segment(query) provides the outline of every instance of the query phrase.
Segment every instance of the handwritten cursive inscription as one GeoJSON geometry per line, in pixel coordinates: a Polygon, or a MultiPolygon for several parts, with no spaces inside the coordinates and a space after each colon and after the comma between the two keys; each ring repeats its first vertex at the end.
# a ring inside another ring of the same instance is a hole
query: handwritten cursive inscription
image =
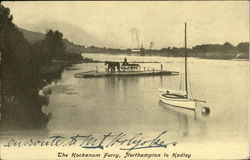
{"type": "Polygon", "coordinates": [[[162,137],[167,133],[167,131],[163,131],[158,135],[153,138],[143,138],[143,134],[142,133],[138,133],[132,136],[130,136],[125,133],[114,134],[112,133],[105,134],[101,136],[98,138],[92,135],[77,135],[69,137],[69,138],[61,136],[54,136],[47,138],[49,139],[43,140],[33,139],[31,138],[27,140],[20,141],[13,139],[9,140],[6,144],[2,145],[5,147],[14,147],[47,146],[60,146],[64,147],[71,146],[78,146],[85,149],[103,149],[111,147],[119,147],[120,150],[124,150],[128,152],[127,153],[133,150],[145,149],[152,148],[166,148],[169,146],[174,146],[178,143],[176,142],[165,142],[162,137]]]}

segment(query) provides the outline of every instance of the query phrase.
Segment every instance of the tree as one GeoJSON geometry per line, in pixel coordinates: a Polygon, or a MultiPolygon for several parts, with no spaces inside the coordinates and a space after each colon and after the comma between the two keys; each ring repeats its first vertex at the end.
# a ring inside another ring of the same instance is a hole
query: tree
{"type": "Polygon", "coordinates": [[[39,97],[38,92],[39,88],[43,82],[41,77],[40,70],[40,66],[37,62],[40,56],[36,54],[29,43],[25,39],[22,33],[18,29],[12,21],[14,17],[10,13],[9,9],[0,4],[1,9],[0,14],[1,21],[0,28],[0,36],[1,46],[0,48],[1,56],[1,118],[0,124],[2,130],[2,126],[9,127],[13,128],[14,126],[25,127],[35,127],[44,126],[48,121],[48,117],[41,111],[42,105],[46,103],[43,101],[41,101],[41,97],[39,97]]]}
{"type": "Polygon", "coordinates": [[[225,42],[222,46],[222,50],[225,51],[234,51],[235,49],[235,47],[231,44],[229,42],[225,42]]]}
{"type": "Polygon", "coordinates": [[[237,49],[239,52],[248,54],[249,52],[249,42],[242,42],[237,45],[237,49]]]}
{"type": "Polygon", "coordinates": [[[66,47],[63,41],[63,34],[57,30],[53,32],[54,31],[50,30],[46,33],[44,43],[44,50],[45,54],[48,58],[49,59],[55,58],[56,57],[60,57],[64,56],[66,48],[66,47]]]}
{"type": "Polygon", "coordinates": [[[26,81],[33,77],[32,75],[34,70],[39,69],[35,62],[31,48],[28,42],[25,40],[23,35],[12,22],[13,18],[10,14],[10,10],[1,5],[1,16],[0,14],[1,20],[1,33],[0,32],[1,40],[1,48],[0,48],[2,59],[1,65],[2,87],[2,94],[6,95],[6,96],[22,94],[23,90],[26,86],[26,81]]]}

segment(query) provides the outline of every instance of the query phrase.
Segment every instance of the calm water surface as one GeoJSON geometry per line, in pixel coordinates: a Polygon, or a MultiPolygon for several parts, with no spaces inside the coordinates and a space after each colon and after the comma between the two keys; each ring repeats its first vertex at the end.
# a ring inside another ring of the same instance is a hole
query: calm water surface
{"type": "MultiPolygon", "coordinates": [[[[226,155],[234,149],[241,148],[242,154],[246,155],[248,151],[248,129],[249,75],[249,61],[219,60],[210,60],[189,58],[189,77],[191,84],[193,98],[206,99],[211,111],[210,116],[202,116],[200,112],[195,112],[187,110],[174,108],[166,105],[159,102],[159,95],[158,88],[179,89],[180,76],[160,76],[138,77],[86,78],[74,78],[74,74],[84,71],[93,70],[98,66],[99,70],[103,70],[104,64],[100,63],[80,64],[74,66],[77,70],[65,70],[62,75],[62,79],[57,82],[50,85],[52,89],[52,93],[49,100],[49,106],[44,108],[44,112],[51,112],[53,117],[48,124],[49,135],[59,134],[70,135],[77,133],[89,133],[98,134],[110,132],[123,132],[131,134],[141,132],[148,134],[158,133],[165,130],[169,131],[169,139],[180,141],[180,147],[192,146],[198,148],[202,145],[210,148],[211,152],[215,145],[221,147],[220,153],[226,155]],[[222,151],[228,147],[230,151],[222,151]]],[[[128,61],[157,61],[163,63],[164,69],[176,71],[182,71],[183,62],[180,58],[152,57],[126,56],[128,61]]],[[[87,54],[84,56],[98,60],[116,60],[123,61],[124,55],[87,54]]],[[[141,66],[152,67],[156,69],[160,69],[160,63],[141,63],[141,66]]]]}
{"type": "MultiPolygon", "coordinates": [[[[75,66],[80,70],[67,70],[63,72],[62,79],[56,84],[52,84],[52,93],[49,106],[46,110],[53,113],[54,117],[50,122],[48,128],[52,131],[67,130],[71,131],[76,130],[102,132],[106,130],[117,131],[125,130],[132,131],[146,131],[151,131],[168,130],[180,132],[189,132],[185,135],[199,135],[204,134],[208,135],[217,132],[233,133],[236,132],[244,137],[247,131],[249,91],[248,82],[248,73],[249,61],[211,60],[195,59],[189,58],[189,79],[191,83],[191,89],[193,97],[207,100],[207,105],[211,108],[211,112],[210,116],[204,118],[201,114],[173,108],[160,103],[158,96],[159,95],[158,88],[162,87],[173,89],[179,89],[180,76],[128,77],[96,78],[74,78],[73,74],[83,71],[94,70],[96,65],[100,70],[105,66],[102,64],[80,64],[75,66]]],[[[144,57],[127,56],[128,61],[136,60],[145,61],[157,61],[162,62],[164,69],[178,71],[182,71],[183,64],[180,58],[144,57]]],[[[100,60],[110,59],[123,61],[124,56],[107,56],[100,54],[89,54],[85,56],[100,60]]],[[[140,65],[160,69],[160,63],[143,63],[140,65]]]]}

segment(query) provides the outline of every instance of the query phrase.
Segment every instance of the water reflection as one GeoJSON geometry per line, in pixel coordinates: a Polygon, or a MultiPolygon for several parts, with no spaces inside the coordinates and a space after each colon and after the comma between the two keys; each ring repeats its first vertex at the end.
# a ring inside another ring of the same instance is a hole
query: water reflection
{"type": "MultiPolygon", "coordinates": [[[[174,107],[171,106],[163,103],[161,102],[159,102],[159,104],[167,114],[171,115],[175,118],[174,120],[176,121],[175,124],[177,124],[177,129],[181,136],[185,137],[190,135],[192,131],[190,133],[190,128],[194,129],[197,128],[198,128],[200,137],[201,136],[203,136],[206,134],[207,128],[206,120],[203,118],[207,118],[202,116],[201,112],[197,111],[190,110],[174,107]],[[194,124],[194,128],[193,126],[194,124]]],[[[172,120],[173,122],[173,118],[172,120]]]]}
{"type": "Polygon", "coordinates": [[[34,80],[30,80],[30,82],[24,82],[25,84],[19,84],[23,82],[21,81],[18,85],[26,85],[27,87],[22,90],[22,94],[18,94],[14,96],[8,97],[2,94],[1,100],[2,98],[1,117],[1,131],[17,130],[36,129],[42,129],[46,128],[48,122],[52,116],[51,113],[44,113],[41,108],[48,106],[49,102],[49,95],[43,96],[39,95],[39,90],[52,83],[62,78],[61,77],[62,69],[56,73],[43,75],[34,80]]]}
{"type": "Polygon", "coordinates": [[[131,91],[130,86],[136,86],[135,83],[136,85],[139,81],[139,77],[106,77],[108,78],[103,78],[105,84],[105,88],[104,89],[111,92],[111,93],[108,94],[112,94],[116,92],[119,92],[120,95],[122,91],[122,95],[125,96],[132,93],[130,93],[131,91]]]}

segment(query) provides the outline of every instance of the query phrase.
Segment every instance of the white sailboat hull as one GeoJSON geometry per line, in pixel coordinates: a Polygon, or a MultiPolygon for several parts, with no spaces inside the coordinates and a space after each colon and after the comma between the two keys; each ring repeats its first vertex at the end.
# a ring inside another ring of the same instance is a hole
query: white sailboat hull
{"type": "Polygon", "coordinates": [[[173,98],[169,98],[165,96],[163,95],[165,94],[161,94],[160,96],[159,94],[160,101],[164,103],[175,107],[179,107],[188,109],[195,110],[196,106],[196,105],[195,101],[191,100],[192,99],[182,98],[177,98],[179,99],[173,98]]]}
{"type": "Polygon", "coordinates": [[[162,88],[158,90],[161,92],[161,93],[159,97],[161,102],[172,106],[179,107],[187,109],[195,110],[196,106],[196,102],[194,102],[198,100],[190,99],[188,97],[188,85],[187,81],[188,77],[187,70],[187,59],[188,55],[187,50],[187,44],[186,27],[186,22],[185,25],[185,82],[185,91],[174,91],[162,88]]]}

